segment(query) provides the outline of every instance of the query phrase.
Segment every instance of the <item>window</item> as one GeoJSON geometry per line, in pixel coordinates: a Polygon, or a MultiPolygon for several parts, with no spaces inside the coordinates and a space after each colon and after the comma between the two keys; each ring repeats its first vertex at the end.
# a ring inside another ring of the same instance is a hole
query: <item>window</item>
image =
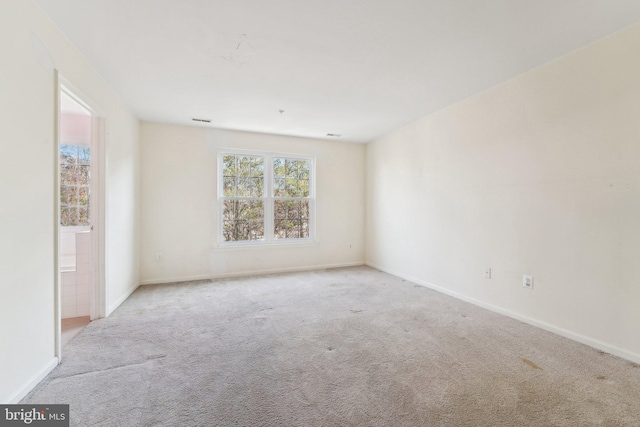
{"type": "Polygon", "coordinates": [[[253,156],[224,155],[223,160],[223,241],[233,241],[264,240],[265,221],[264,208],[265,203],[264,190],[264,157],[253,156]]]}
{"type": "Polygon", "coordinates": [[[61,214],[60,221],[62,226],[88,226],[90,223],[90,185],[90,147],[81,145],[60,144],[60,190],[61,214]]]}
{"type": "Polygon", "coordinates": [[[307,241],[313,238],[314,193],[313,188],[313,159],[274,154],[264,154],[220,153],[219,165],[220,237],[221,243],[237,243],[250,244],[307,241]]]}

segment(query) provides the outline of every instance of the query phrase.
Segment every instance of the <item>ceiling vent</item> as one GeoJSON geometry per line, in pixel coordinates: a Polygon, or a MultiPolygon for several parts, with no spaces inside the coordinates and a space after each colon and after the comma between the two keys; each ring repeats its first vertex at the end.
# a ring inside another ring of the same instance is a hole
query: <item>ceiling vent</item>
{"type": "Polygon", "coordinates": [[[206,119],[192,118],[193,121],[206,123],[210,123],[211,121],[210,119],[206,119]]]}
{"type": "Polygon", "coordinates": [[[340,134],[328,133],[327,132],[327,136],[332,137],[341,137],[341,135],[340,134]]]}

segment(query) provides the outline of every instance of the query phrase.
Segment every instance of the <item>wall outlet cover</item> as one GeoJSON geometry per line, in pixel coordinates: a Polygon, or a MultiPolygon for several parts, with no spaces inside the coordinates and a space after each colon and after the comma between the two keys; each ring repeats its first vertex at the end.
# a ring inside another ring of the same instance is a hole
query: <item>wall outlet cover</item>
{"type": "Polygon", "coordinates": [[[491,268],[485,268],[484,277],[488,279],[491,279],[491,268]]]}
{"type": "Polygon", "coordinates": [[[533,276],[531,275],[523,275],[523,287],[529,289],[533,289],[533,276]]]}

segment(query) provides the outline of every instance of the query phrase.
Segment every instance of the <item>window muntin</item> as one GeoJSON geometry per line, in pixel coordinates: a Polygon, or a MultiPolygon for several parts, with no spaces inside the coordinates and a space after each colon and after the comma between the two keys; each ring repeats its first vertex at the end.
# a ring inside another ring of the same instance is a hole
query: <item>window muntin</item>
{"type": "Polygon", "coordinates": [[[313,239],[313,229],[312,225],[314,209],[313,186],[313,159],[271,154],[256,154],[220,153],[220,181],[219,198],[221,209],[220,214],[220,244],[247,244],[297,242],[313,239]]]}
{"type": "Polygon", "coordinates": [[[264,196],[264,157],[258,156],[247,156],[225,155],[223,158],[223,164],[224,196],[229,197],[248,197],[255,198],[264,196]]]}

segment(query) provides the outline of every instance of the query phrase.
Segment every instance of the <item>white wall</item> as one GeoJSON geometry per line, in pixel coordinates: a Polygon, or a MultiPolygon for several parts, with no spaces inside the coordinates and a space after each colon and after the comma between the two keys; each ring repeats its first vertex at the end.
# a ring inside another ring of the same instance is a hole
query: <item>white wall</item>
{"type": "Polygon", "coordinates": [[[640,359],[640,59],[640,26],[636,26],[410,124],[367,145],[367,222],[366,227],[367,263],[548,328],[639,362],[640,359]],[[522,274],[534,274],[534,291],[522,288],[522,274]],[[492,280],[483,279],[484,266],[493,268],[492,280]]]}
{"type": "Polygon", "coordinates": [[[0,16],[0,50],[2,61],[0,70],[0,193],[3,197],[0,206],[0,402],[15,401],[57,363],[54,356],[54,231],[56,224],[54,213],[54,169],[57,158],[54,141],[55,107],[54,67],[105,114],[109,133],[107,137],[108,190],[107,233],[109,263],[107,273],[110,307],[139,282],[138,145],[139,122],[31,0],[3,0],[0,16]]]}
{"type": "Polygon", "coordinates": [[[364,263],[364,146],[339,142],[171,125],[143,122],[141,127],[142,179],[142,219],[141,274],[143,283],[148,283],[291,269],[356,264],[364,263]],[[317,244],[302,246],[278,246],[243,248],[217,248],[217,212],[216,208],[217,168],[218,148],[227,148],[292,153],[315,156],[317,183],[317,244]],[[155,262],[156,254],[163,254],[164,262],[155,262]]]}

